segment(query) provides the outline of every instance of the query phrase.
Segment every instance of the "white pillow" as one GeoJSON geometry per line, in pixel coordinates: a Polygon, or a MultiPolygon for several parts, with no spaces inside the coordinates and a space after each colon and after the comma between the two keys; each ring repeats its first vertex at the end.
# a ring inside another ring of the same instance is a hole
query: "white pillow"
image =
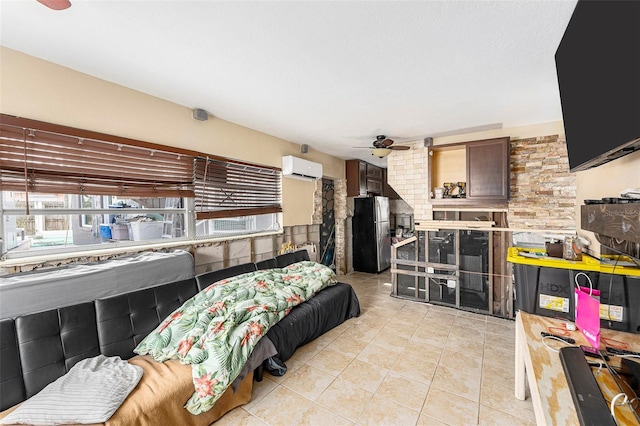
{"type": "Polygon", "coordinates": [[[102,355],[77,362],[67,373],[48,385],[38,393],[24,402],[14,411],[0,420],[0,424],[14,424],[18,423],[37,424],[100,423],[108,420],[138,383],[143,372],[141,367],[132,365],[118,357],[106,357],[102,355]]]}

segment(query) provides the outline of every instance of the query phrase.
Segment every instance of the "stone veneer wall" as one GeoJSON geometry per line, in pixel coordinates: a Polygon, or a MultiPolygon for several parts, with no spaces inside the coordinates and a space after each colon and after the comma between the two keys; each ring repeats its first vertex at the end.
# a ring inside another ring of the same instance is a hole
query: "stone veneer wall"
{"type": "Polygon", "coordinates": [[[413,207],[414,221],[427,220],[432,219],[432,211],[427,188],[428,184],[427,155],[428,149],[424,147],[424,141],[414,142],[411,149],[403,151],[394,151],[387,158],[387,179],[388,183],[408,205],[413,207]]]}
{"type": "Polygon", "coordinates": [[[322,185],[322,179],[315,180],[314,197],[314,209],[312,217],[312,224],[317,225],[322,224],[323,218],[322,212],[323,210],[322,185]]]}
{"type": "MultiPolygon", "coordinates": [[[[335,261],[334,259],[337,274],[347,274],[346,257],[346,226],[345,221],[347,218],[347,202],[346,179],[334,180],[334,206],[335,228],[335,261]]],[[[314,211],[312,219],[314,225],[320,225],[322,222],[322,179],[317,179],[314,194],[314,211]]],[[[319,260],[322,253],[323,248],[319,246],[319,260]]]]}
{"type": "Polygon", "coordinates": [[[347,274],[346,257],[346,230],[347,208],[347,198],[346,179],[334,180],[334,204],[336,227],[335,233],[336,255],[335,263],[336,267],[336,272],[339,274],[347,274]]]}
{"type": "Polygon", "coordinates": [[[510,185],[511,193],[508,214],[509,227],[527,229],[575,229],[576,179],[575,174],[569,172],[568,155],[564,136],[558,135],[545,136],[511,141],[511,181],[510,185]]]}

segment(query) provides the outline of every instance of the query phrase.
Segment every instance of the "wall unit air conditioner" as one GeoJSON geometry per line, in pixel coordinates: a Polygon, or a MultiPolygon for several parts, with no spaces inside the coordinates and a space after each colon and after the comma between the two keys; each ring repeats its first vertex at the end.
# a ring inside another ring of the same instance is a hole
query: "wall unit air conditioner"
{"type": "Polygon", "coordinates": [[[283,176],[291,178],[307,180],[320,179],[323,173],[322,164],[313,162],[300,158],[292,156],[282,156],[282,172],[283,176]]]}

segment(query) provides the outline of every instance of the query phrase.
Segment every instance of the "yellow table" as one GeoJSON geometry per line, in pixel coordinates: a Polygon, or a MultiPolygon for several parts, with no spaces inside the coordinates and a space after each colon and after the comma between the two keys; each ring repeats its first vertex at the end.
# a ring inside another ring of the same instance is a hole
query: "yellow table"
{"type": "MultiPolygon", "coordinates": [[[[541,332],[549,332],[548,327],[562,327],[566,320],[539,316],[520,311],[516,315],[515,370],[515,397],[521,400],[525,400],[525,382],[528,381],[536,419],[538,425],[579,425],[578,418],[562,365],[559,354],[546,347],[542,342],[541,332]]],[[[634,334],[602,329],[601,337],[627,343],[629,350],[640,352],[640,334],[634,334]]],[[[620,392],[609,372],[604,369],[595,377],[606,400],[611,401],[614,396],[620,392]]],[[[635,416],[628,406],[616,406],[616,415],[619,424],[638,424],[635,416]]],[[[576,345],[588,345],[580,331],[571,331],[568,336],[576,340],[576,345]]],[[[567,345],[552,339],[545,339],[546,344],[557,349],[567,345]]],[[[610,365],[619,367],[620,357],[611,357],[610,365]]],[[[601,349],[607,346],[601,340],[601,349]]]]}

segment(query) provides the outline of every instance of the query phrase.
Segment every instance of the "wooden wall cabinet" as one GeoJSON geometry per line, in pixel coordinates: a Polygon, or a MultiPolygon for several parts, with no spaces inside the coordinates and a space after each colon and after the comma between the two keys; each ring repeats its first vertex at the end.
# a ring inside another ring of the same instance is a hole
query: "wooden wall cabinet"
{"type": "Polygon", "coordinates": [[[383,191],[383,175],[382,168],[375,166],[366,163],[366,192],[378,195],[382,195],[383,191]]]}
{"type": "Polygon", "coordinates": [[[374,165],[358,160],[346,160],[346,167],[347,189],[347,196],[366,196],[372,194],[381,196],[384,195],[385,179],[385,170],[374,165]]]}
{"type": "Polygon", "coordinates": [[[435,146],[429,148],[428,165],[429,172],[428,179],[428,186],[433,204],[484,204],[503,203],[509,200],[510,166],[509,159],[510,137],[499,138],[435,146]],[[453,198],[434,199],[434,188],[443,186],[444,182],[466,182],[466,194],[464,198],[457,197],[458,189],[453,190],[453,198]]]}

